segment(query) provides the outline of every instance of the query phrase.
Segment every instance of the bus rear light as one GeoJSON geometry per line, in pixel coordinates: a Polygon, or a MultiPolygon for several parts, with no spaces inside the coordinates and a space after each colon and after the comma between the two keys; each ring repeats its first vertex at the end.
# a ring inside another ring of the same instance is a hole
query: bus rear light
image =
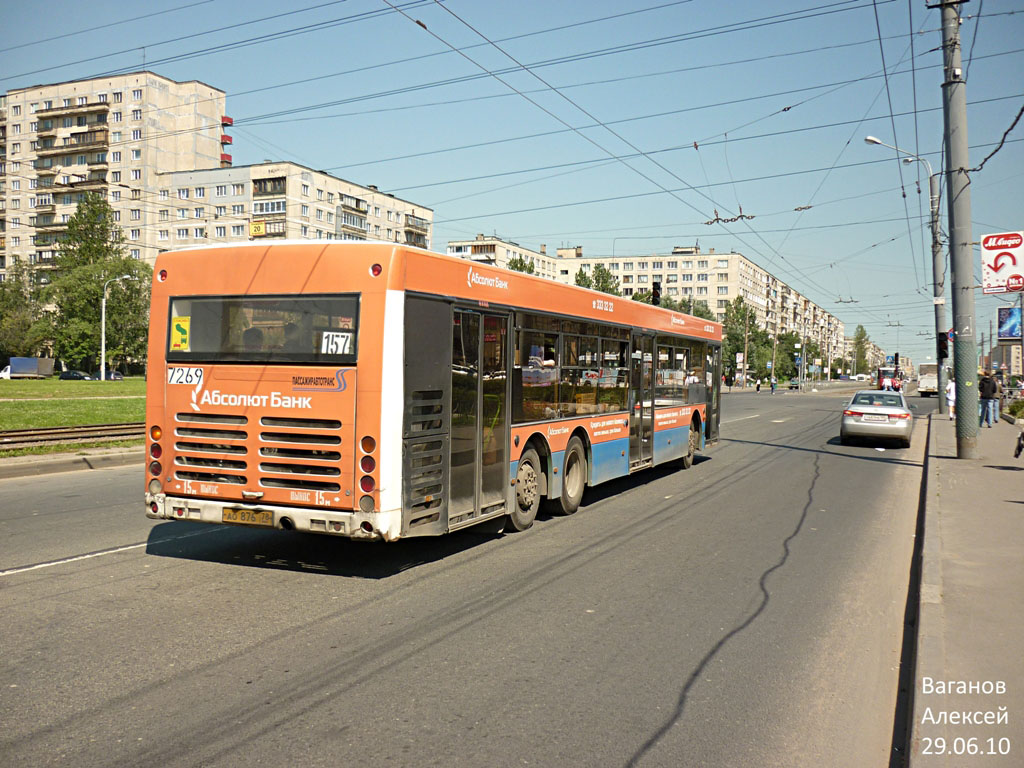
{"type": "Polygon", "coordinates": [[[370,496],[362,496],[359,501],[359,510],[365,513],[369,513],[373,512],[374,508],[374,499],[370,496]]]}
{"type": "Polygon", "coordinates": [[[375,277],[379,276],[382,272],[382,266],[379,264],[373,264],[370,269],[371,274],[375,277]]]}
{"type": "Polygon", "coordinates": [[[375,460],[370,456],[363,456],[360,462],[360,466],[361,470],[365,473],[370,473],[374,471],[375,467],[375,460]]]}
{"type": "Polygon", "coordinates": [[[167,271],[165,269],[161,269],[158,274],[158,279],[161,283],[162,282],[166,281],[168,274],[167,276],[167,271]]]}
{"type": "Polygon", "coordinates": [[[159,513],[159,508],[157,503],[156,502],[152,502],[150,506],[151,511],[155,514],[159,513]]]}
{"type": "Polygon", "coordinates": [[[149,493],[155,495],[161,493],[162,489],[161,482],[156,477],[149,482],[148,487],[149,493]]]}
{"type": "Polygon", "coordinates": [[[149,466],[149,470],[151,474],[157,476],[161,474],[162,470],[161,464],[156,461],[152,461],[149,466]]]}
{"type": "Polygon", "coordinates": [[[150,450],[150,454],[153,459],[159,459],[162,454],[162,449],[160,445],[156,443],[152,443],[150,450]]]}
{"type": "Polygon", "coordinates": [[[159,441],[162,436],[162,429],[158,426],[153,426],[150,431],[150,436],[153,441],[159,441]]]}
{"type": "Polygon", "coordinates": [[[368,436],[364,436],[361,440],[360,447],[364,453],[372,453],[375,449],[376,443],[373,437],[368,436]]]}
{"type": "Polygon", "coordinates": [[[371,493],[374,489],[375,485],[373,477],[368,476],[363,476],[360,480],[360,486],[361,490],[365,493],[371,493]]]}

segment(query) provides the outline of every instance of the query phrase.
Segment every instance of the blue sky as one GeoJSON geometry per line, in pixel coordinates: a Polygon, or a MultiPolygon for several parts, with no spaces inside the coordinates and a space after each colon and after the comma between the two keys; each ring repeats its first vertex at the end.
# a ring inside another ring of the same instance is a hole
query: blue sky
{"type": "MultiPolygon", "coordinates": [[[[862,141],[869,134],[942,165],[940,14],[920,0],[788,0],[773,3],[657,0],[565,2],[466,0],[396,2],[404,15],[380,0],[283,3],[227,0],[176,0],[138,4],[52,1],[43,20],[34,5],[6,9],[0,35],[1,89],[146,68],[179,80],[198,79],[227,91],[235,164],[289,159],[385,190],[435,209],[434,247],[483,232],[509,238],[527,247],[582,245],[587,255],[664,253],[675,244],[740,251],[843,319],[850,335],[860,322],[878,344],[922,361],[931,353],[933,320],[926,172],[920,163],[901,165],[890,150],[862,141]],[[741,209],[750,219],[707,225],[708,219],[736,217],[741,209]]],[[[1024,8],[1018,0],[972,0],[962,5],[971,165],[991,153],[1024,103],[1024,8]]],[[[999,152],[970,178],[974,240],[989,232],[1023,230],[1024,120],[999,152]]],[[[980,331],[995,319],[1000,300],[977,292],[980,331]]]]}

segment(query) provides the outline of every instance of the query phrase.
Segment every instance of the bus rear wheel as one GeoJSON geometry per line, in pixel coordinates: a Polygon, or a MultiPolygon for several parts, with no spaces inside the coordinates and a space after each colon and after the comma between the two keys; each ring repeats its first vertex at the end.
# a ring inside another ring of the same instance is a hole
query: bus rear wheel
{"type": "Polygon", "coordinates": [[[540,504],[540,475],[541,467],[538,453],[532,448],[527,448],[521,456],[518,464],[515,487],[515,497],[513,507],[508,516],[508,522],[514,531],[523,531],[529,529],[535,520],[540,504]]]}
{"type": "Polygon", "coordinates": [[[587,470],[587,464],[586,455],[582,441],[577,437],[572,437],[569,441],[564,457],[564,462],[562,476],[562,488],[560,497],[556,499],[549,499],[546,506],[552,514],[571,515],[578,510],[586,486],[587,470]]]}
{"type": "Polygon", "coordinates": [[[680,460],[682,468],[687,469],[691,467],[696,453],[699,448],[700,439],[699,424],[696,420],[691,423],[689,435],[687,452],[680,460]]]}

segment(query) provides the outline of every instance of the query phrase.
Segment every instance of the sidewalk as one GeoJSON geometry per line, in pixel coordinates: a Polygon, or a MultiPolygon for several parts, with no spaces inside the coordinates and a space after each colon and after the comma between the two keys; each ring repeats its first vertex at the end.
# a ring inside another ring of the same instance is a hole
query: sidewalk
{"type": "Polygon", "coordinates": [[[144,448],[140,446],[135,448],[95,448],[81,449],[76,452],[5,458],[0,458],[0,479],[4,479],[90,469],[97,469],[138,464],[141,472],[145,457],[144,448]]]}
{"type": "Polygon", "coordinates": [[[1024,616],[1020,611],[1024,572],[1024,458],[1012,458],[1019,428],[1004,421],[978,431],[979,460],[956,460],[956,423],[934,413],[931,421],[925,511],[910,764],[916,766],[1020,766],[1024,749],[1024,663],[1021,652],[1024,641],[1024,616]]]}

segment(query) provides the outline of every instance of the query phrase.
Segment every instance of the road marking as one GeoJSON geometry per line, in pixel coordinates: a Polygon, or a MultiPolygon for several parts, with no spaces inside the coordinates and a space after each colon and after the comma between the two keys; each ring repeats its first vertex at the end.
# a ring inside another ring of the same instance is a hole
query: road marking
{"type": "MultiPolygon", "coordinates": [[[[13,568],[0,571],[0,577],[18,574],[38,569],[46,568],[132,550],[147,546],[149,541],[135,544],[122,546],[47,562],[13,568]]],[[[160,544],[213,532],[219,528],[213,528],[209,531],[199,531],[154,542],[160,544]]]]}
{"type": "Polygon", "coordinates": [[[774,420],[770,423],[783,423],[789,420],[787,419],[777,419],[779,420],[774,420]]]}
{"type": "Polygon", "coordinates": [[[741,417],[734,419],[732,419],[721,422],[723,424],[731,423],[746,419],[757,418],[761,415],[756,414],[751,416],[741,417]]]}

